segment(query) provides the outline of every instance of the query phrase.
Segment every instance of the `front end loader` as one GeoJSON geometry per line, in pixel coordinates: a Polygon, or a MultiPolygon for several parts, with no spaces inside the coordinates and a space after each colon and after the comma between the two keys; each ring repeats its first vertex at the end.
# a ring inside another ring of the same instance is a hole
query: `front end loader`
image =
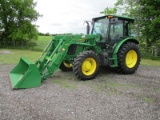
{"type": "Polygon", "coordinates": [[[134,22],[133,18],[126,17],[113,15],[107,15],[102,17],[92,18],[92,30],[88,29],[91,28],[87,26],[87,34],[85,35],[81,34],[77,35],[58,35],[53,37],[53,38],[43,51],[41,55],[35,63],[30,62],[29,60],[24,57],[22,57],[17,65],[10,71],[11,85],[13,89],[27,88],[31,88],[40,86],[42,82],[48,78],[58,69],[65,71],[73,71],[77,78],[81,80],[87,80],[95,78],[98,73],[101,66],[107,66],[115,68],[121,73],[126,74],[130,74],[134,73],[137,69],[140,63],[140,53],[138,45],[139,44],[137,40],[131,36],[131,30],[130,24],[134,22]]]}

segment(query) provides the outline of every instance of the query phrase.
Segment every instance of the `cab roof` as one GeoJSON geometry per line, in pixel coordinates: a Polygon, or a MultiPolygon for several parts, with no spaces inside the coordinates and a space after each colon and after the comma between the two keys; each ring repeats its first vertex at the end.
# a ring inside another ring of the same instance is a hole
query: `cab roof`
{"type": "Polygon", "coordinates": [[[118,18],[120,20],[124,20],[132,22],[134,22],[135,19],[131,17],[124,16],[116,15],[106,15],[104,16],[98,17],[91,19],[94,21],[98,19],[105,18],[105,17],[110,18],[118,18]]]}

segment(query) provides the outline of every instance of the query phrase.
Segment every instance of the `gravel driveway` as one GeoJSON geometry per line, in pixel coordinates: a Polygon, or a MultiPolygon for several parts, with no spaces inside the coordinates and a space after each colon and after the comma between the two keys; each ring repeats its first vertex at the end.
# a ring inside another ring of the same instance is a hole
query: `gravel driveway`
{"type": "Polygon", "coordinates": [[[15,65],[0,65],[0,120],[160,120],[160,67],[146,66],[141,66],[135,74],[129,75],[124,75],[118,74],[111,70],[102,70],[95,79],[87,81],[78,81],[72,72],[62,72],[58,70],[54,73],[52,77],[45,81],[40,87],[36,88],[29,89],[11,90],[9,83],[9,72],[13,67],[15,65]]]}

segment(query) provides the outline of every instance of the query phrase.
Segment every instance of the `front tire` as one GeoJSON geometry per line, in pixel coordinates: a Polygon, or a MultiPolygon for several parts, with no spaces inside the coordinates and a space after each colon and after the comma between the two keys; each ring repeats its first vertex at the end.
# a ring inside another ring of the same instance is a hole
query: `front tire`
{"type": "Polygon", "coordinates": [[[118,70],[120,73],[127,74],[131,74],[135,72],[139,66],[141,58],[140,55],[140,51],[138,45],[132,42],[128,42],[128,43],[122,45],[118,53],[118,66],[119,64],[118,70]]]}
{"type": "Polygon", "coordinates": [[[92,51],[85,51],[81,53],[75,58],[75,59],[73,63],[73,71],[78,79],[85,80],[87,80],[95,78],[99,70],[100,66],[100,60],[98,56],[92,51]]]}
{"type": "Polygon", "coordinates": [[[60,66],[59,69],[65,72],[70,71],[72,71],[72,64],[69,63],[65,61],[63,61],[60,66]]]}

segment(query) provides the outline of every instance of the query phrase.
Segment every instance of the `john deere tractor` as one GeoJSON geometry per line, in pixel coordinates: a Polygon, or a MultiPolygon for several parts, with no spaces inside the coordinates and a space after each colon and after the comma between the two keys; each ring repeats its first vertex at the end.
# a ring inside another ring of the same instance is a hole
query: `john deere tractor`
{"type": "Polygon", "coordinates": [[[134,19],[129,17],[120,16],[114,15],[105,15],[107,16],[98,17],[92,19],[92,24],[91,31],[88,23],[87,30],[87,34],[85,35],[81,34],[77,35],[58,35],[53,37],[53,38],[44,50],[41,55],[35,63],[33,63],[24,57],[21,57],[19,63],[11,70],[10,75],[11,81],[11,85],[13,89],[38,87],[42,82],[48,78],[58,69],[65,71],[72,71],[78,79],[83,80],[87,80],[95,78],[101,66],[106,66],[118,69],[121,73],[126,74],[130,74],[134,73],[137,69],[140,63],[140,53],[138,45],[140,43],[132,36],[131,31],[131,25],[134,21],[134,19]]]}

